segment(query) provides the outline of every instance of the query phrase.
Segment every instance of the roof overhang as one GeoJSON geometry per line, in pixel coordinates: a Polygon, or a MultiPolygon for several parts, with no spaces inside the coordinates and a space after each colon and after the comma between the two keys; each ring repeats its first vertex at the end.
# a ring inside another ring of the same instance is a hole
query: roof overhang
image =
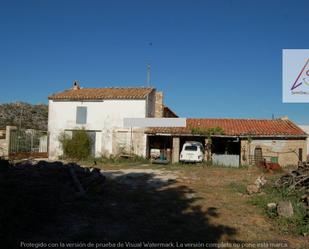
{"type": "MultiPolygon", "coordinates": [[[[302,138],[304,139],[308,137],[308,135],[213,135],[209,136],[215,138],[213,137],[232,138],[274,138],[302,138]]],[[[170,136],[189,137],[187,136],[194,137],[207,137],[207,135],[203,135],[186,133],[154,133],[146,132],[147,135],[152,136],[170,136]]]]}
{"type": "Polygon", "coordinates": [[[75,101],[82,102],[101,102],[111,100],[146,100],[146,97],[142,98],[99,98],[95,99],[79,98],[72,99],[68,98],[47,98],[55,102],[77,102],[75,101]]]}

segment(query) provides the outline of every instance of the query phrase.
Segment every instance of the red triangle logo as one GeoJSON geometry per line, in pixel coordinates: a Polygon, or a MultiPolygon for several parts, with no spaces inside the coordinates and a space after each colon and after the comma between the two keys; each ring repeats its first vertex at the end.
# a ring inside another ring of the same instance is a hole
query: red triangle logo
{"type": "Polygon", "coordinates": [[[291,90],[293,90],[302,85],[303,84],[308,85],[309,87],[309,59],[308,59],[305,64],[295,81],[292,87],[291,86],[291,90]]]}

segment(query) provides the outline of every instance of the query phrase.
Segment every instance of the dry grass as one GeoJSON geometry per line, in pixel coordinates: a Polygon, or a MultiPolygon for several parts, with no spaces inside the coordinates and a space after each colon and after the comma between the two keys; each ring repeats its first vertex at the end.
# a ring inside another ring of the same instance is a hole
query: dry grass
{"type": "MultiPolygon", "coordinates": [[[[236,233],[233,239],[241,241],[270,240],[288,240],[293,248],[299,248],[305,244],[309,247],[309,243],[301,236],[286,235],[281,233],[274,222],[266,217],[261,209],[252,205],[248,201],[250,197],[246,195],[245,190],[247,185],[254,182],[257,177],[263,174],[269,179],[277,178],[276,173],[266,173],[256,167],[232,168],[212,166],[190,165],[171,165],[165,166],[147,165],[137,166],[133,168],[147,168],[160,169],[170,171],[177,172],[178,176],[176,185],[183,185],[193,190],[197,198],[195,204],[200,206],[203,211],[208,210],[211,208],[216,208],[218,215],[210,218],[210,221],[214,224],[219,224],[236,229],[236,233]]],[[[107,170],[126,168],[127,169],[132,166],[110,165],[104,165],[103,168],[107,170]]]]}
{"type": "MultiPolygon", "coordinates": [[[[42,217],[46,217],[45,209],[50,216],[47,220],[37,220],[35,212],[31,218],[20,216],[20,213],[27,214],[22,205],[24,196],[29,196],[29,191],[12,172],[2,176],[0,184],[0,199],[7,200],[5,205],[0,206],[8,213],[4,220],[8,223],[2,224],[10,238],[9,245],[16,245],[20,240],[45,241],[97,241],[101,242],[114,241],[179,241],[196,242],[245,241],[268,240],[288,240],[294,249],[305,245],[305,240],[301,237],[282,235],[272,222],[263,215],[262,210],[248,203],[248,196],[243,194],[244,186],[254,181],[262,172],[256,168],[224,168],[211,166],[187,165],[160,166],[147,164],[133,165],[125,164],[113,165],[103,164],[102,168],[106,171],[124,170],[126,176],[131,169],[137,170],[154,169],[177,176],[173,180],[162,186],[147,188],[148,181],[156,177],[151,173],[147,174],[140,179],[139,184],[133,187],[128,186],[124,183],[120,184],[117,179],[108,180],[103,190],[93,190],[84,198],[64,202],[57,199],[58,195],[53,195],[52,203],[43,201],[37,188],[35,196],[26,203],[29,210],[34,209],[39,202],[42,217]],[[23,227],[32,227],[27,233],[15,226],[19,223],[23,223],[23,227]],[[13,205],[17,202],[21,204],[20,206],[13,205]],[[43,205],[51,205],[46,209],[43,205]]],[[[46,175],[46,184],[53,178],[46,175]]],[[[270,175],[266,177],[274,177],[270,175]]]]}

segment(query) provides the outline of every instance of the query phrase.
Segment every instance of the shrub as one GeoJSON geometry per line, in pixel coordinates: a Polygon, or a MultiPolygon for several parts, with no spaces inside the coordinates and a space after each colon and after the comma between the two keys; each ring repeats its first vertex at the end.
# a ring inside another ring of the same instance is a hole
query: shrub
{"type": "Polygon", "coordinates": [[[62,133],[59,138],[59,140],[62,146],[63,152],[64,157],[73,159],[82,160],[89,158],[91,154],[91,140],[89,136],[85,130],[81,129],[82,130],[76,130],[72,132],[72,137],[65,133],[62,133]]]}
{"type": "Polygon", "coordinates": [[[206,128],[208,129],[202,128],[197,128],[193,127],[192,129],[191,127],[191,133],[193,134],[200,135],[204,135],[208,137],[209,138],[213,135],[224,135],[224,130],[220,127],[206,128]]]}
{"type": "Polygon", "coordinates": [[[278,226],[280,230],[284,233],[300,234],[309,233],[309,227],[308,222],[309,222],[304,205],[300,201],[300,199],[303,194],[302,192],[294,191],[290,191],[286,188],[282,188],[276,187],[271,184],[266,184],[263,188],[264,195],[257,195],[252,197],[247,201],[250,203],[261,208],[268,217],[273,219],[278,226]],[[286,200],[291,202],[294,210],[294,214],[293,217],[287,218],[282,217],[278,216],[276,210],[267,210],[267,203],[273,202],[277,203],[282,200],[286,200]]]}

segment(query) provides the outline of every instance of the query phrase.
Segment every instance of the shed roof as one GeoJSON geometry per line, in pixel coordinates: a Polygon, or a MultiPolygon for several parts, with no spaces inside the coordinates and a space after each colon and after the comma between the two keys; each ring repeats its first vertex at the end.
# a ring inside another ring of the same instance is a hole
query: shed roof
{"type": "Polygon", "coordinates": [[[229,136],[297,136],[304,137],[308,135],[290,120],[276,119],[272,120],[262,119],[264,120],[254,119],[195,119],[189,118],[186,123],[186,127],[159,127],[149,128],[147,131],[148,134],[177,134],[181,135],[192,134],[192,128],[206,129],[219,127],[223,129],[223,134],[229,136]]]}
{"type": "Polygon", "coordinates": [[[163,117],[175,117],[175,118],[179,116],[167,106],[163,105],[163,117]]]}
{"type": "Polygon", "coordinates": [[[155,88],[135,87],[128,87],[126,88],[82,88],[65,90],[65,91],[51,95],[49,98],[51,100],[94,100],[115,99],[145,99],[149,93],[151,93],[155,88]]]}

